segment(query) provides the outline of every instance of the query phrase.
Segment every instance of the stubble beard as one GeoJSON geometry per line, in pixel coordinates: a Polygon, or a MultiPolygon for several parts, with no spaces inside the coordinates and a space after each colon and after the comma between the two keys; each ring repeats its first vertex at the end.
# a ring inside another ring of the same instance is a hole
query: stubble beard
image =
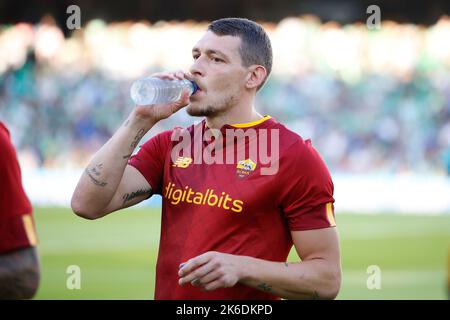
{"type": "Polygon", "coordinates": [[[210,103],[205,105],[201,105],[195,108],[190,108],[190,106],[186,109],[187,113],[192,116],[199,117],[206,117],[211,118],[216,117],[224,113],[228,110],[232,108],[235,98],[233,94],[222,101],[215,103],[210,103]]]}

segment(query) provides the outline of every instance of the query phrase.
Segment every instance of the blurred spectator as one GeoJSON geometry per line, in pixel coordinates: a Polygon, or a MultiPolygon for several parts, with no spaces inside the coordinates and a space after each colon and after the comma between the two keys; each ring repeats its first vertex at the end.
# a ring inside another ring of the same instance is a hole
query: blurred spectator
{"type": "MultiPolygon", "coordinates": [[[[321,24],[315,17],[287,18],[276,25],[266,25],[274,47],[274,65],[273,74],[259,95],[256,108],[262,113],[272,115],[305,138],[311,138],[333,172],[408,172],[450,174],[450,41],[450,21],[446,16],[429,28],[385,22],[379,31],[369,31],[363,24],[340,26],[334,23],[321,24]]],[[[190,21],[181,23],[159,22],[153,25],[143,22],[106,24],[97,19],[65,39],[60,30],[48,19],[37,26],[22,24],[0,27],[0,117],[9,125],[24,166],[81,168],[87,163],[88,157],[108,139],[133,107],[129,92],[132,81],[138,77],[159,70],[187,69],[191,62],[191,49],[207,25],[190,21]]],[[[186,126],[196,120],[182,112],[158,124],[151,134],[177,125],[186,126]]]]}

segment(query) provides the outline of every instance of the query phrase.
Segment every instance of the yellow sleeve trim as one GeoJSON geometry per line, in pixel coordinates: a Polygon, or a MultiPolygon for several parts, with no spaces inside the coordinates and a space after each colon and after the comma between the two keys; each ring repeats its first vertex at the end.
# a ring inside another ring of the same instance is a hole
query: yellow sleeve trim
{"type": "Polygon", "coordinates": [[[28,214],[22,216],[23,221],[25,230],[29,241],[30,245],[35,246],[37,245],[37,238],[32,218],[30,214],[28,214]]]}
{"type": "Polygon", "coordinates": [[[332,203],[330,202],[326,204],[326,210],[327,218],[330,224],[330,226],[336,226],[336,224],[335,219],[333,214],[332,203]]]}

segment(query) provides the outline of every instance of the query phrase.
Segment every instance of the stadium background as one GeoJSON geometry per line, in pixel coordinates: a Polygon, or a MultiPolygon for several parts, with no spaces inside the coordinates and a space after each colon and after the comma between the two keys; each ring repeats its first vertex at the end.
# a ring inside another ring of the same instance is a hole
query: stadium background
{"type": "MultiPolygon", "coordinates": [[[[256,102],[258,112],[269,114],[306,138],[311,138],[332,171],[336,189],[336,216],[342,244],[343,284],[338,299],[447,299],[448,267],[450,240],[450,7],[449,2],[363,1],[142,1],[119,2],[95,1],[0,1],[0,119],[8,125],[19,156],[25,188],[34,206],[43,276],[37,299],[151,299],[153,295],[155,264],[159,239],[160,199],[155,197],[138,208],[121,211],[98,221],[83,221],[68,210],[71,194],[83,167],[92,155],[113,133],[133,107],[129,95],[129,86],[136,77],[159,70],[187,69],[191,61],[190,50],[212,19],[229,16],[243,16],[260,21],[268,31],[274,48],[274,71],[256,102]],[[372,4],[380,5],[382,22],[380,30],[368,30],[366,8],[372,4]],[[68,30],[66,7],[76,3],[81,9],[81,30],[68,30]],[[81,290],[70,290],[66,287],[67,269],[71,264],[81,267],[81,290]],[[381,288],[370,290],[367,285],[369,266],[378,266],[381,272],[381,288]]],[[[144,138],[175,125],[188,125],[194,120],[181,112],[159,124],[144,138]]]]}

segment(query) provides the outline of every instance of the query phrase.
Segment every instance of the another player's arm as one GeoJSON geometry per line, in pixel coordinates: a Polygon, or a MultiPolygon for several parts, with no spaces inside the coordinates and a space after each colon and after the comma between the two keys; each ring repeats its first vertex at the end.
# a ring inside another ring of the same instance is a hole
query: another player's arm
{"type": "Polygon", "coordinates": [[[16,250],[0,255],[0,300],[7,299],[31,299],[35,294],[39,286],[40,278],[40,274],[39,263],[37,253],[35,247],[30,247],[22,249],[16,250]]]}
{"type": "MultiPolygon", "coordinates": [[[[143,136],[160,120],[166,118],[188,104],[189,100],[189,92],[184,92],[180,99],[173,103],[165,105],[137,106],[128,118],[113,136],[94,156],[84,171],[77,185],[71,200],[71,207],[76,214],[87,219],[94,219],[99,218],[109,213],[135,204],[151,196],[151,187],[142,175],[133,167],[127,164],[129,158],[143,136]]],[[[175,73],[163,73],[152,75],[165,79],[184,79],[185,75],[181,72],[175,73]]]]}
{"type": "Polygon", "coordinates": [[[304,231],[295,231],[291,232],[295,247],[302,261],[297,263],[282,263],[269,261],[246,256],[241,256],[209,251],[186,262],[179,272],[181,286],[188,283],[201,287],[205,290],[210,291],[218,288],[234,286],[238,282],[286,299],[334,299],[339,292],[341,279],[340,251],[336,228],[321,229],[304,231]]]}

